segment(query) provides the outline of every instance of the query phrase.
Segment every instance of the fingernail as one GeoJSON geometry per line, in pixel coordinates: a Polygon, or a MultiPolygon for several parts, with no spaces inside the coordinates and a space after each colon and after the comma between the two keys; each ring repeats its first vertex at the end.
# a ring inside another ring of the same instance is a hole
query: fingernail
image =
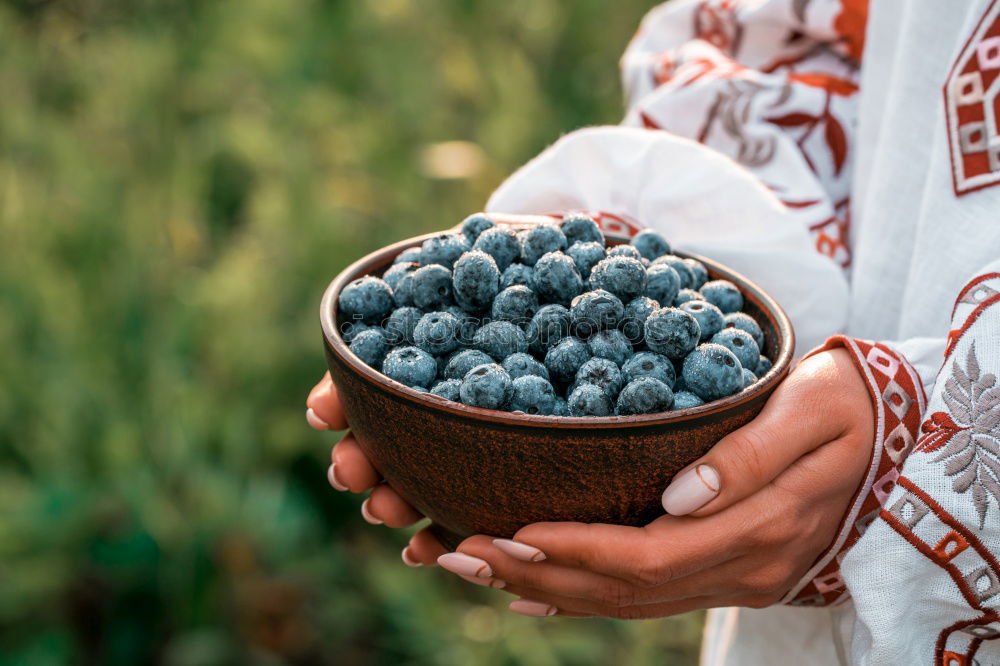
{"type": "Polygon", "coordinates": [[[350,489],[338,479],[336,472],[336,466],[335,463],[329,466],[327,475],[328,481],[333,488],[339,491],[347,491],[350,489]]]}
{"type": "Polygon", "coordinates": [[[423,566],[422,563],[413,558],[412,554],[410,552],[410,547],[408,546],[402,550],[401,555],[402,560],[407,566],[412,567],[419,567],[423,566]]]}
{"type": "Polygon", "coordinates": [[[508,539],[494,539],[492,542],[500,551],[516,559],[526,562],[535,562],[547,559],[545,553],[535,547],[508,539]]]}
{"type": "Polygon", "coordinates": [[[460,576],[467,576],[481,578],[487,578],[492,576],[492,569],[489,564],[484,560],[461,553],[445,553],[437,558],[437,563],[445,569],[460,576]]]}
{"type": "Polygon", "coordinates": [[[330,428],[328,424],[317,416],[311,407],[306,410],[306,420],[311,427],[317,430],[329,430],[330,428]]]}
{"type": "Polygon", "coordinates": [[[554,615],[557,611],[556,607],[541,602],[524,599],[518,599],[509,603],[509,610],[523,615],[535,617],[542,617],[554,615]]]}
{"type": "Polygon", "coordinates": [[[363,503],[361,507],[361,513],[364,519],[369,523],[373,525],[378,525],[383,524],[383,521],[374,516],[370,511],[369,504],[372,498],[367,498],[363,503]]]}
{"type": "Polygon", "coordinates": [[[466,581],[476,585],[483,586],[495,589],[502,589],[506,586],[506,582],[496,578],[479,578],[461,575],[459,577],[466,581]]]}
{"type": "Polygon", "coordinates": [[[701,464],[685,472],[674,480],[662,494],[662,505],[667,513],[676,516],[686,515],[702,507],[718,495],[721,486],[719,476],[712,466],[701,464]]]}

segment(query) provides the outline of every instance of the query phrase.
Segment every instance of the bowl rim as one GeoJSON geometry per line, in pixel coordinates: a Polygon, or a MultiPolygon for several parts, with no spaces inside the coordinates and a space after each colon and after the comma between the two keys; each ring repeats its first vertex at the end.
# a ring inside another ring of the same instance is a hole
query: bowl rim
{"type": "MultiPolygon", "coordinates": [[[[728,397],[697,406],[674,411],[640,415],[596,417],[550,416],[501,411],[465,405],[427,392],[421,392],[394,380],[367,365],[349,349],[336,324],[336,303],[338,294],[351,281],[370,272],[406,249],[446,232],[439,231],[402,240],[369,253],[344,268],[327,286],[320,303],[320,320],[326,347],[344,364],[376,388],[424,407],[443,411],[457,416],[519,427],[584,429],[591,428],[614,428],[680,423],[750,403],[774,388],[790,368],[795,346],[795,336],[790,320],[782,307],[758,285],[741,274],[710,259],[674,248],[672,253],[683,258],[691,258],[702,262],[721,278],[732,281],[762,309],[773,313],[779,338],[779,351],[771,369],[750,388],[728,397]]],[[[552,220],[538,216],[501,215],[490,213],[490,217],[497,223],[517,228],[535,224],[541,219],[552,220]]],[[[622,234],[604,232],[607,238],[627,243],[630,239],[622,234]]]]}

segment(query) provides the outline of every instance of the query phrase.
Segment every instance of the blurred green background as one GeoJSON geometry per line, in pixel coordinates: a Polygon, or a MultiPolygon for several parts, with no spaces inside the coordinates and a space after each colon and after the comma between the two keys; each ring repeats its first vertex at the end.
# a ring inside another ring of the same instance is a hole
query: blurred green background
{"type": "Polygon", "coordinates": [[[305,395],[324,370],[317,316],[318,298],[329,279],[357,256],[403,237],[451,226],[482,206],[492,187],[562,133],[587,124],[617,122],[622,112],[616,62],[651,1],[521,0],[498,2],[199,0],[3,0],[0,11],[0,664],[628,664],[693,663],[702,616],[647,622],[523,618],[505,611],[508,596],[471,586],[438,570],[408,570],[398,558],[410,532],[371,527],[359,517],[360,498],[331,491],[324,477],[335,435],[311,432],[303,419],[305,395]]]}

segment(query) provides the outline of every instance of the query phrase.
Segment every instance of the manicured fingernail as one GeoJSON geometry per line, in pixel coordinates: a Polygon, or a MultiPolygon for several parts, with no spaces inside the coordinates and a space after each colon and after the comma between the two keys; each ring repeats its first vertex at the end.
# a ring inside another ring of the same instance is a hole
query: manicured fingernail
{"type": "Polygon", "coordinates": [[[329,465],[327,475],[328,481],[333,488],[339,491],[347,491],[350,489],[338,479],[336,472],[336,463],[329,465]]]}
{"type": "Polygon", "coordinates": [[[489,563],[481,559],[457,552],[443,554],[437,559],[437,563],[445,569],[460,576],[467,576],[481,578],[486,578],[491,577],[493,573],[489,563]]]}
{"type": "Polygon", "coordinates": [[[361,513],[364,519],[369,523],[373,525],[378,525],[383,524],[383,521],[374,516],[370,511],[369,504],[372,498],[367,498],[362,504],[361,509],[361,513]]]}
{"type": "Polygon", "coordinates": [[[556,607],[541,602],[524,599],[518,599],[509,603],[509,610],[523,615],[535,617],[542,617],[554,615],[557,611],[556,607]]]}
{"type": "Polygon", "coordinates": [[[311,427],[317,430],[329,430],[330,426],[316,415],[311,407],[306,410],[306,420],[311,427]]]}
{"type": "Polygon", "coordinates": [[[401,555],[402,560],[407,566],[412,567],[419,567],[423,566],[422,563],[413,558],[412,554],[410,552],[410,547],[408,546],[402,550],[401,555]]]}
{"type": "Polygon", "coordinates": [[[700,464],[675,478],[662,494],[662,505],[667,513],[676,516],[686,515],[702,507],[718,495],[721,487],[719,475],[710,465],[700,464]]]}
{"type": "Polygon", "coordinates": [[[479,578],[461,575],[459,577],[466,581],[476,585],[488,587],[495,589],[501,589],[506,587],[506,582],[496,578],[479,578]]]}
{"type": "Polygon", "coordinates": [[[508,539],[494,539],[492,542],[500,551],[516,559],[527,562],[535,562],[547,559],[545,553],[535,547],[508,539]]]}

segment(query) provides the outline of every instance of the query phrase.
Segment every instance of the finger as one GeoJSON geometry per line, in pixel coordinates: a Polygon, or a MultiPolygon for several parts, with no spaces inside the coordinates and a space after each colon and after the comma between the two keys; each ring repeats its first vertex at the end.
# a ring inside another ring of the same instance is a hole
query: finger
{"type": "Polygon", "coordinates": [[[413,562],[417,562],[421,565],[426,566],[436,566],[438,557],[448,552],[432,533],[427,526],[416,533],[411,539],[409,544],[404,550],[405,555],[404,562],[408,559],[413,562]]]}
{"type": "Polygon", "coordinates": [[[321,390],[325,390],[326,386],[332,381],[330,375],[329,371],[326,371],[320,381],[311,389],[308,397],[307,398],[307,405],[313,396],[315,394],[321,390]]]}
{"type": "Polygon", "coordinates": [[[384,524],[389,527],[396,528],[404,527],[414,524],[423,518],[422,514],[415,509],[401,497],[389,486],[383,483],[375,487],[371,495],[362,505],[362,514],[369,523],[373,517],[377,522],[372,524],[384,524]]]}
{"type": "Polygon", "coordinates": [[[382,479],[362,451],[353,435],[349,433],[334,446],[331,454],[332,468],[328,473],[331,478],[331,483],[335,478],[341,486],[355,493],[361,493],[375,486],[382,479]]]}
{"type": "Polygon", "coordinates": [[[553,615],[584,616],[597,616],[621,619],[646,619],[667,617],[705,608],[728,605],[725,599],[703,596],[672,602],[619,607],[608,606],[580,599],[563,598],[542,593],[538,595],[513,601],[509,606],[510,611],[534,617],[543,617],[553,615]]]}
{"type": "Polygon", "coordinates": [[[330,381],[323,380],[317,386],[307,399],[307,419],[316,429],[342,430],[347,428],[347,420],[335,385],[330,381]]]}

